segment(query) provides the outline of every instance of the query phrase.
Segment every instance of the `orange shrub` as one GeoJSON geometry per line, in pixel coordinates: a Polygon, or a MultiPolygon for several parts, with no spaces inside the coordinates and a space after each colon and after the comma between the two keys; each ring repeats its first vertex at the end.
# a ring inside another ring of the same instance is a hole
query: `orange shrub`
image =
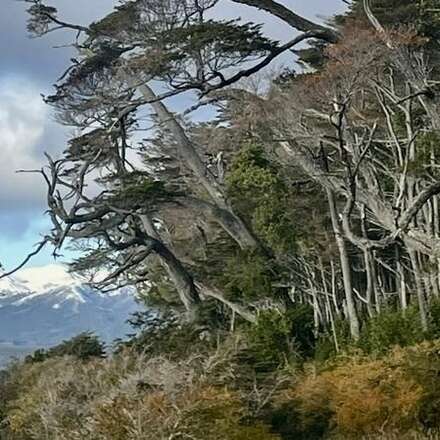
{"type": "Polygon", "coordinates": [[[330,369],[319,374],[309,372],[299,379],[295,387],[287,392],[284,397],[297,402],[297,410],[304,429],[316,422],[317,418],[321,418],[320,423],[327,423],[329,429],[344,435],[348,438],[359,438],[363,435],[381,432],[396,429],[400,432],[410,429],[418,424],[418,408],[424,393],[423,387],[408,375],[403,367],[404,357],[404,350],[396,349],[388,358],[380,359],[370,359],[360,356],[354,356],[341,361],[330,369]]]}

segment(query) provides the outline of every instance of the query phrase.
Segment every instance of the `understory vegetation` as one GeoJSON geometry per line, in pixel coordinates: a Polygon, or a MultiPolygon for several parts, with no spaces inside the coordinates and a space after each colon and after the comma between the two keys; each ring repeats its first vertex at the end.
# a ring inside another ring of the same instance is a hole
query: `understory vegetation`
{"type": "Polygon", "coordinates": [[[440,426],[440,339],[430,339],[440,331],[438,324],[432,324],[429,336],[423,332],[416,313],[398,316],[393,312],[383,312],[364,330],[360,341],[343,346],[339,355],[327,351],[332,344],[329,336],[316,339],[313,330],[313,309],[301,305],[288,317],[275,313],[262,315],[255,325],[245,325],[233,332],[221,330],[207,334],[204,329],[179,323],[166,316],[138,315],[135,325],[136,336],[116,343],[111,354],[105,357],[98,339],[93,334],[83,334],[50,350],[36,352],[24,361],[11,364],[0,376],[0,398],[1,438],[13,440],[48,439],[134,440],[163,439],[275,440],[290,439],[437,439],[440,426]],[[402,329],[408,330],[407,340],[402,339],[402,329]]]}
{"type": "Polygon", "coordinates": [[[134,333],[106,348],[93,334],[84,334],[51,349],[36,352],[2,372],[0,386],[0,432],[4,439],[178,440],[411,439],[439,439],[440,421],[440,11],[437,0],[353,0],[345,13],[329,19],[327,25],[315,24],[273,0],[231,0],[249,8],[258,8],[284,22],[292,34],[287,42],[275,41],[256,23],[219,19],[222,0],[122,0],[111,13],[87,26],[70,23],[43,0],[25,0],[29,7],[28,31],[36,38],[54,32],[73,32],[71,64],[56,82],[54,95],[44,97],[60,122],[69,128],[70,139],[40,172],[47,187],[47,205],[52,227],[31,255],[50,245],[57,256],[68,245],[80,255],[69,267],[104,292],[135,285],[146,311],[130,318],[134,333]]]}

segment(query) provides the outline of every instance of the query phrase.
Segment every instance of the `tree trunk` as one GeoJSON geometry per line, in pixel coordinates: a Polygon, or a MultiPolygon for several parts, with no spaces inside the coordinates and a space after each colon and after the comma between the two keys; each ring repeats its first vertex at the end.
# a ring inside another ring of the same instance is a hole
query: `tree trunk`
{"type": "Polygon", "coordinates": [[[402,310],[405,311],[408,307],[408,300],[407,295],[406,280],[405,271],[401,261],[401,254],[400,249],[396,246],[396,269],[398,276],[396,280],[396,286],[399,293],[399,297],[402,310]]]}
{"type": "Polygon", "coordinates": [[[181,158],[194,174],[208,193],[218,209],[216,220],[224,229],[239,245],[243,249],[251,249],[258,248],[259,244],[257,240],[247,227],[241,218],[235,214],[228,202],[222,187],[211,172],[207,168],[197,152],[193,144],[176,118],[160,100],[158,100],[153,90],[148,85],[144,84],[137,88],[147,101],[149,101],[161,122],[168,127],[177,144],[181,158]]]}
{"type": "Polygon", "coordinates": [[[295,13],[283,5],[273,0],[232,0],[233,2],[248,5],[265,11],[277,17],[285,22],[295,29],[303,32],[310,31],[320,31],[322,34],[322,39],[334,43],[339,40],[339,35],[334,30],[315,23],[295,13]]]}
{"type": "Polygon", "coordinates": [[[325,295],[325,303],[327,310],[332,334],[335,346],[336,353],[339,353],[339,346],[336,328],[334,316],[332,308],[330,301],[330,294],[328,290],[325,274],[323,261],[321,257],[319,257],[319,260],[321,276],[323,286],[323,290],[325,295]]]}
{"type": "Polygon", "coordinates": [[[193,278],[177,257],[173,253],[163,242],[152,220],[147,214],[142,214],[140,218],[147,234],[153,238],[156,242],[154,248],[155,251],[173,283],[179,296],[187,311],[190,320],[194,320],[197,316],[198,311],[201,301],[201,293],[205,296],[213,298],[230,308],[236,314],[240,316],[248,322],[255,323],[256,319],[255,315],[245,307],[241,305],[228,300],[224,296],[218,289],[204,285],[197,285],[193,278]]]}
{"type": "Polygon", "coordinates": [[[423,281],[422,277],[420,273],[420,269],[418,264],[416,252],[412,249],[408,249],[408,251],[413,269],[418,303],[421,322],[423,330],[426,331],[428,330],[428,322],[427,307],[425,298],[425,294],[423,286],[423,281]]]}
{"type": "Polygon", "coordinates": [[[327,194],[332,224],[335,237],[340,256],[341,266],[343,277],[343,281],[347,312],[350,328],[350,332],[353,339],[358,340],[360,335],[360,326],[353,294],[351,271],[349,259],[347,252],[346,245],[342,232],[338,217],[335,197],[334,192],[327,188],[327,194]]]}
{"type": "Polygon", "coordinates": [[[153,221],[148,215],[144,214],[141,218],[142,223],[147,234],[152,237],[155,241],[154,249],[175,287],[180,299],[184,305],[188,315],[189,320],[193,320],[196,318],[199,306],[201,301],[198,290],[192,277],[180,261],[163,242],[154,225],[153,221]]]}

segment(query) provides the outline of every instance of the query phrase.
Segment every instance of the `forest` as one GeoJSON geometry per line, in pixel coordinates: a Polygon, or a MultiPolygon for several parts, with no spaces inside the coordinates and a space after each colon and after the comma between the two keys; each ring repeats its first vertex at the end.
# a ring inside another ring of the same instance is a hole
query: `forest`
{"type": "Polygon", "coordinates": [[[313,22],[276,0],[231,0],[276,17],[291,28],[284,42],[272,40],[262,24],[246,21],[246,17],[229,20],[218,18],[225,0],[121,0],[112,12],[89,25],[66,22],[54,7],[41,0],[25,0],[28,14],[27,32],[36,39],[53,32],[71,35],[72,61],[55,81],[53,94],[43,98],[71,137],[38,173],[47,186],[47,211],[52,227],[23,262],[48,246],[56,257],[67,247],[79,255],[70,265],[71,272],[82,275],[103,292],[134,285],[145,311],[131,317],[133,333],[107,347],[93,334],[84,333],[49,350],[39,350],[0,373],[0,439],[11,440],[138,440],[440,439],[440,5],[438,0],[352,0],[343,14],[329,18],[325,24],[313,22]]]}

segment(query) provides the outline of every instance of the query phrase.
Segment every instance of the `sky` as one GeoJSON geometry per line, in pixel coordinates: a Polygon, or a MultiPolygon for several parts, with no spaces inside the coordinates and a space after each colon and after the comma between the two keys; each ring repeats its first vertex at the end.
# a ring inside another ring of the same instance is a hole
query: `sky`
{"type": "MultiPolygon", "coordinates": [[[[68,131],[55,122],[50,109],[42,102],[41,94],[51,93],[52,85],[69,64],[70,53],[68,49],[55,47],[67,44],[71,35],[57,32],[40,39],[30,39],[26,32],[26,3],[15,0],[0,0],[0,146],[1,150],[0,171],[0,263],[7,269],[14,267],[32,250],[34,245],[50,226],[45,213],[45,189],[41,176],[30,173],[18,173],[19,170],[39,169],[45,163],[44,152],[48,152],[56,158],[65,148],[68,131]]],[[[283,41],[291,39],[292,29],[276,18],[256,9],[222,0],[216,14],[225,18],[242,18],[247,21],[263,23],[265,32],[273,38],[283,41]]],[[[71,22],[87,24],[108,12],[117,4],[117,0],[50,0],[46,2],[58,8],[60,17],[71,22]]],[[[294,11],[311,19],[321,21],[344,9],[344,2],[340,0],[278,0],[294,11]]],[[[41,266],[53,262],[49,248],[31,260],[28,266],[41,266]]],[[[67,253],[65,259],[72,257],[67,253]]]]}

